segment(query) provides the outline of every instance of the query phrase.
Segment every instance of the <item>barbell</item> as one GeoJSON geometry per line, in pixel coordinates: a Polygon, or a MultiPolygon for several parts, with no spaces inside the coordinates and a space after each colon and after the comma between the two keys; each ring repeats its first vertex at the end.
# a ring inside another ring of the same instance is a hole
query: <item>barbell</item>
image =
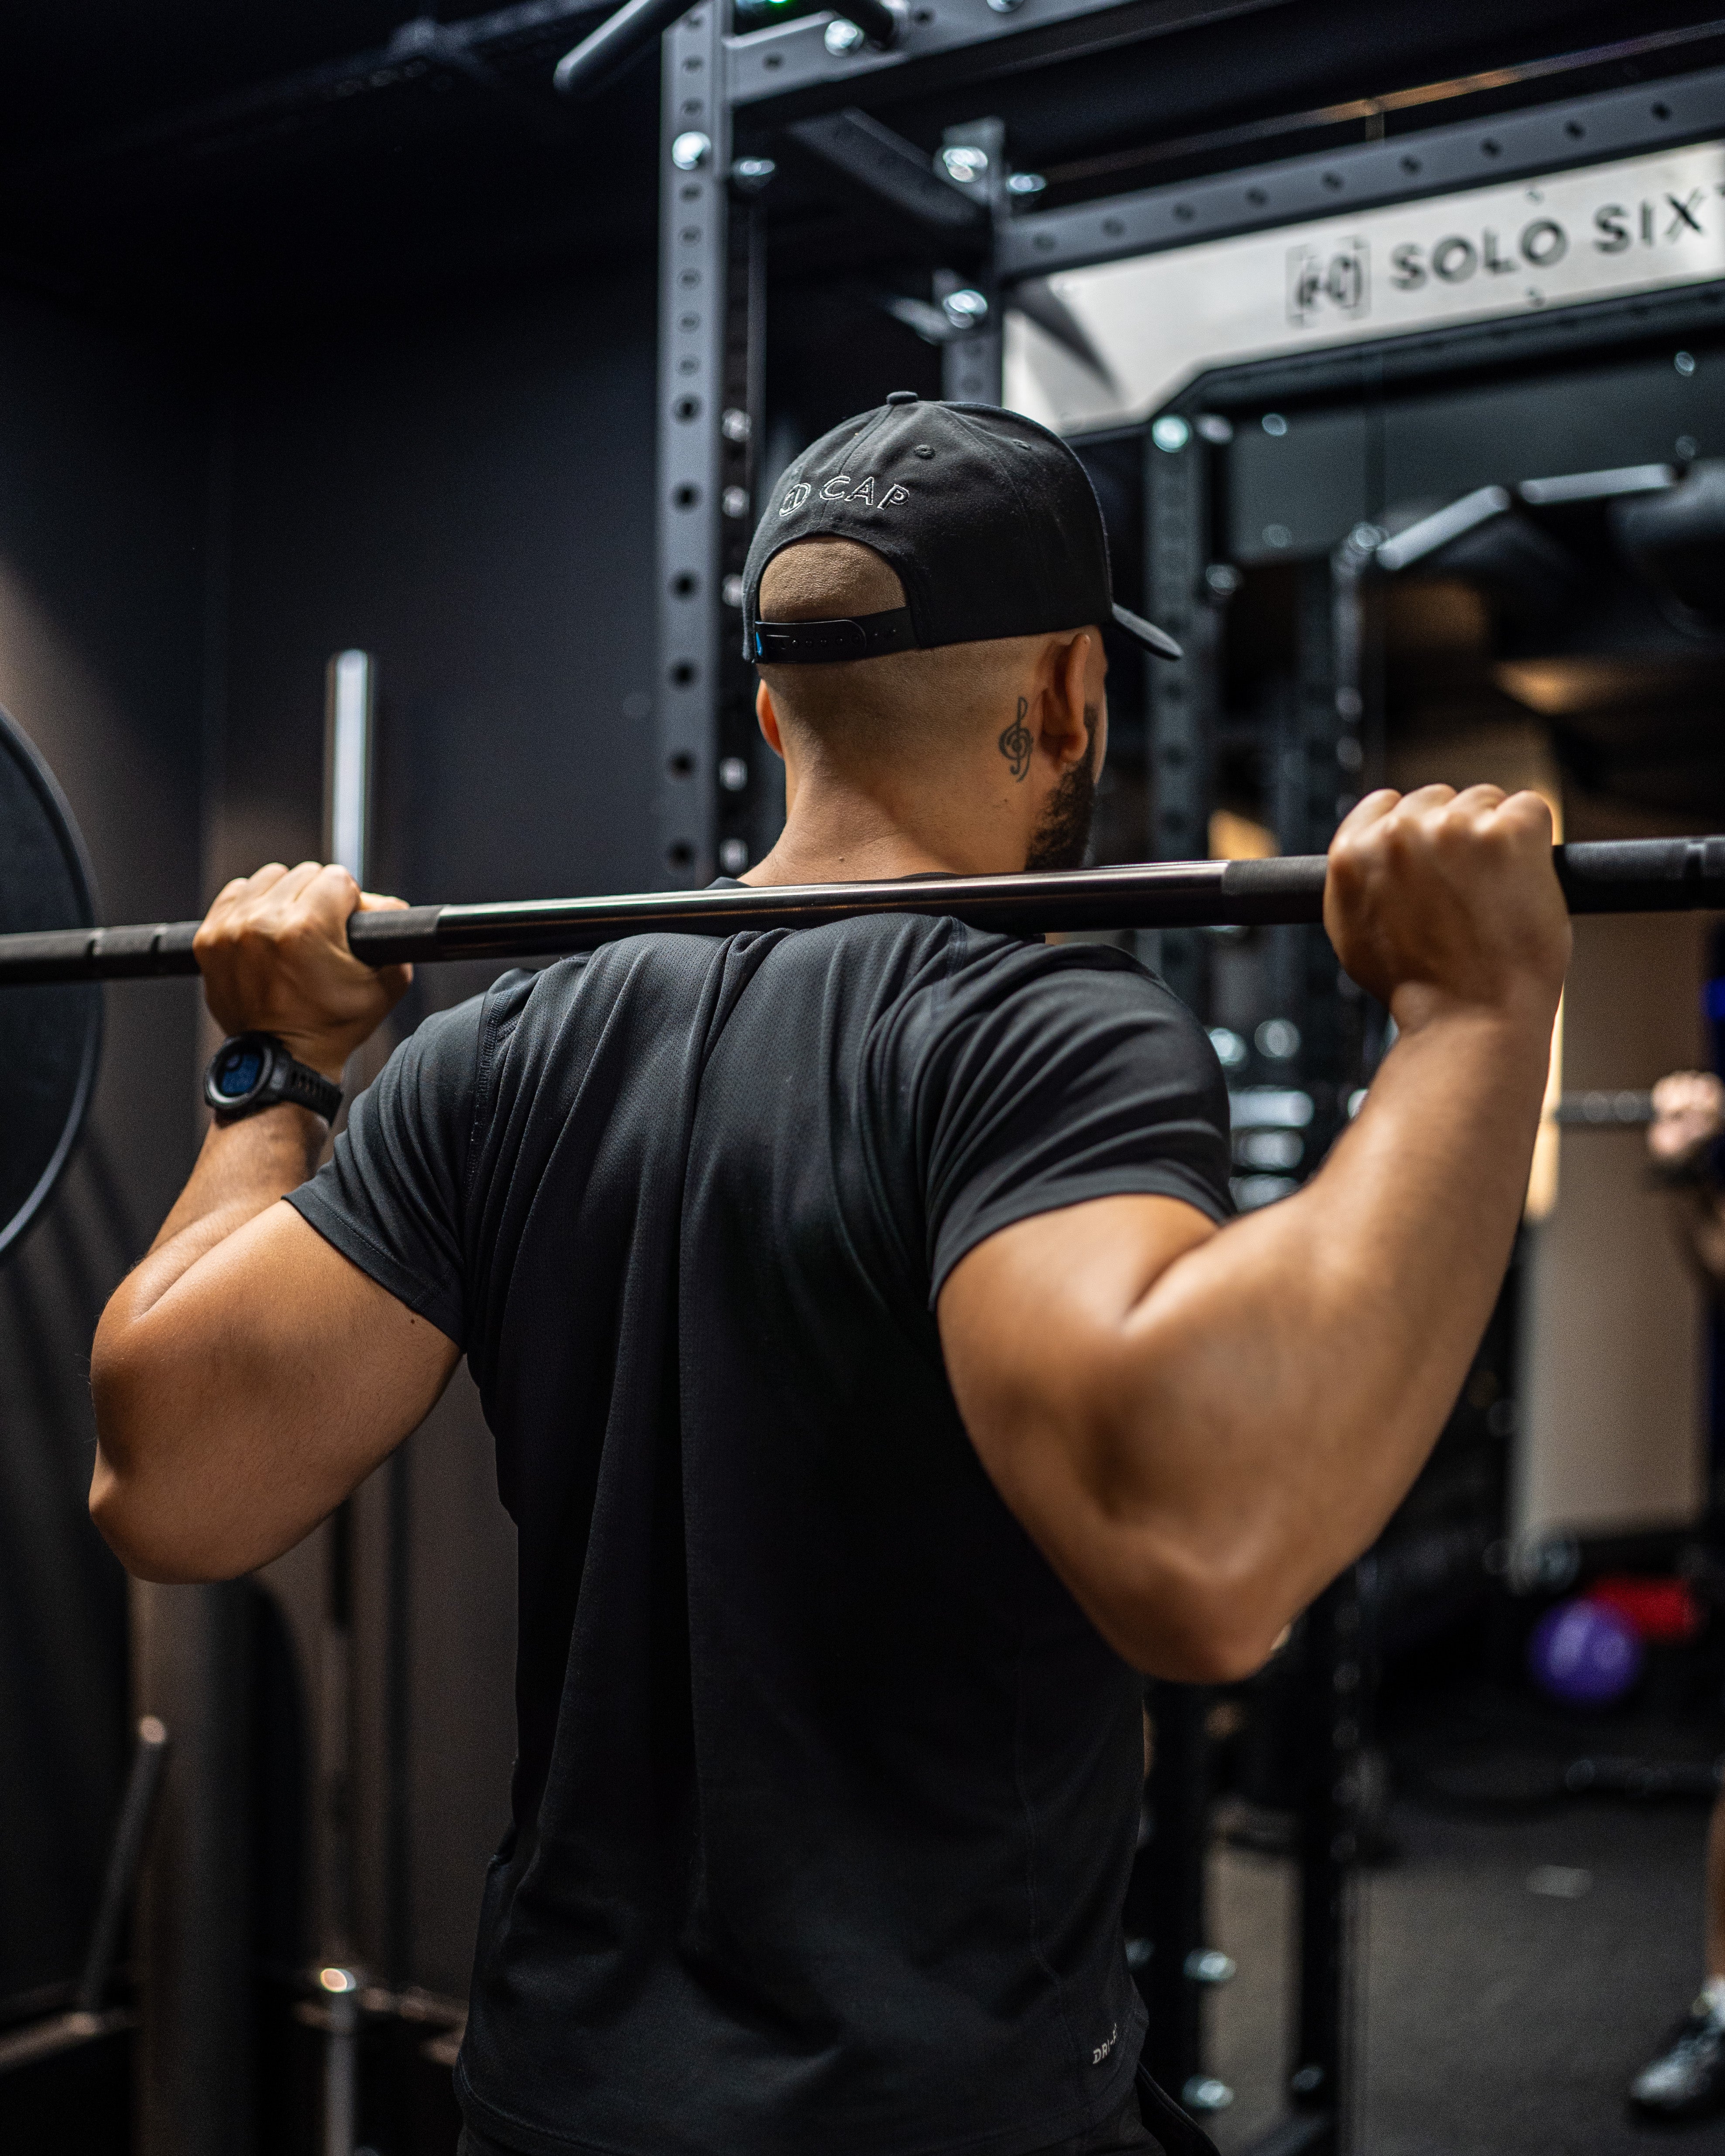
{"type": "MultiPolygon", "coordinates": [[[[355,954],[372,964],[526,957],[576,952],[652,930],[704,935],[809,928],[870,913],[938,915],[1004,933],[1306,924],[1322,920],[1326,864],[1322,855],[1231,861],[1155,862],[1073,870],[788,886],[722,886],[706,889],[494,904],[433,905],[351,916],[347,937],[355,954]]],[[[0,711],[0,1105],[7,1140],[0,1166],[0,1253],[39,1213],[73,1146],[93,1082],[100,1034],[100,982],[194,974],[195,920],[106,927],[95,925],[90,878],[72,816],[46,767],[10,717],[0,711]]],[[[1554,848],[1554,865],[1572,913],[1586,914],[1725,908],[1725,836],[1574,844],[1554,848]]]]}
{"type": "MultiPolygon", "coordinates": [[[[736,886],[499,903],[431,905],[349,917],[348,943],[369,965],[568,954],[653,930],[721,937],[747,931],[805,929],[870,914],[916,914],[952,917],[986,931],[1022,934],[1075,930],[1285,925],[1322,921],[1327,859],[1318,855],[1260,860],[1154,862],[1070,870],[798,886],[736,886]]],[[[1572,914],[1725,908],[1725,837],[1588,843],[1553,848],[1553,863],[1572,914]]],[[[0,934],[0,986],[186,975],[198,972],[193,946],[200,922],[192,920],[116,927],[76,927],[0,934]]]]}

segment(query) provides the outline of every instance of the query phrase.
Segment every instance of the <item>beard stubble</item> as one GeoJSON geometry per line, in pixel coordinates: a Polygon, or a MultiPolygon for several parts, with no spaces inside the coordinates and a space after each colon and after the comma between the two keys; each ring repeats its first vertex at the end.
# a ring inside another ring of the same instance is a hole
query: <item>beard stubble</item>
{"type": "Polygon", "coordinates": [[[1027,871],[1062,870],[1082,867],[1089,848],[1095,808],[1096,740],[1100,707],[1086,706],[1084,713],[1088,742],[1084,757],[1061,778],[1050,798],[1031,839],[1026,862],[1027,871]]]}

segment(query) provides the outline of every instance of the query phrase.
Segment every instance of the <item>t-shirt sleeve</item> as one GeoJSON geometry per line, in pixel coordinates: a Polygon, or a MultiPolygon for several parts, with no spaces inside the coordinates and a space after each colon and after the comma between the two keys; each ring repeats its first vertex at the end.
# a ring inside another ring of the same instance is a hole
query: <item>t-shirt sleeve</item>
{"type": "Polygon", "coordinates": [[[1199,1024],[1161,981],[1122,956],[1093,947],[1033,947],[952,995],[923,1082],[925,1185],[932,1302],[957,1260],[988,1236],[1015,1221],[1106,1195],[1150,1194],[1183,1200],[1217,1223],[1230,1217],[1229,1111],[1225,1086],[1214,1052],[1199,1024]]]}
{"type": "Polygon", "coordinates": [[[427,1018],[393,1053],[375,1082],[355,1100],[330,1160],[287,1199],[316,1230],[361,1270],[459,1345],[465,1345],[462,1225],[467,1165],[481,1077],[481,1046],[487,1035],[485,997],[427,1018]]]}

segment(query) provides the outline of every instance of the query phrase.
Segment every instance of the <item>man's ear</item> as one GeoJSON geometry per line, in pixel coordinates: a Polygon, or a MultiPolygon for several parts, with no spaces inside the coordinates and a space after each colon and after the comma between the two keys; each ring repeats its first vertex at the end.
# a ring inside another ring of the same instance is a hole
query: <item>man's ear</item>
{"type": "Polygon", "coordinates": [[[783,761],[784,751],[779,720],[766,680],[758,680],[755,706],[759,729],[768,747],[783,761]]]}
{"type": "Polygon", "coordinates": [[[1050,655],[1050,677],[1045,694],[1042,747],[1065,770],[1082,762],[1089,750],[1089,732],[1086,724],[1087,675],[1092,639],[1089,632],[1081,632],[1063,645],[1055,646],[1050,655]]]}

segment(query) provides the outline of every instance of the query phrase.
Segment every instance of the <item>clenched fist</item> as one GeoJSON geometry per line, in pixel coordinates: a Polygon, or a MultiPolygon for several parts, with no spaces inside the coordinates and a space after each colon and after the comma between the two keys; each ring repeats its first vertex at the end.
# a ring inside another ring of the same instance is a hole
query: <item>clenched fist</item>
{"type": "Polygon", "coordinates": [[[275,862],[225,886],[201,925],[193,944],[209,1009],[227,1033],[259,1029],[278,1035],[297,1058],[339,1081],[347,1058],[372,1032],[400,998],[413,977],[408,965],[375,969],[354,957],[347,941],[347,920],[354,911],[400,910],[404,901],[362,892],[347,870],[305,861],[290,870],[275,862]]]}
{"type": "Polygon", "coordinates": [[[1403,797],[1385,789],[1366,797],[1340,826],[1330,850],[1325,900],[1325,927],[1348,973],[1387,1006],[1404,1033],[1446,1012],[1474,1009],[1548,1025],[1562,988],[1572,942],[1567,907],[1552,864],[1552,817],[1541,797],[1480,784],[1462,792],[1435,784],[1403,797]]]}
{"type": "Polygon", "coordinates": [[[1651,1095],[1654,1117],[1646,1134],[1649,1153],[1655,1165],[1664,1169],[1686,1168],[1725,1130],[1725,1083],[1711,1073],[1685,1071],[1669,1075],[1656,1084],[1651,1095]]]}

